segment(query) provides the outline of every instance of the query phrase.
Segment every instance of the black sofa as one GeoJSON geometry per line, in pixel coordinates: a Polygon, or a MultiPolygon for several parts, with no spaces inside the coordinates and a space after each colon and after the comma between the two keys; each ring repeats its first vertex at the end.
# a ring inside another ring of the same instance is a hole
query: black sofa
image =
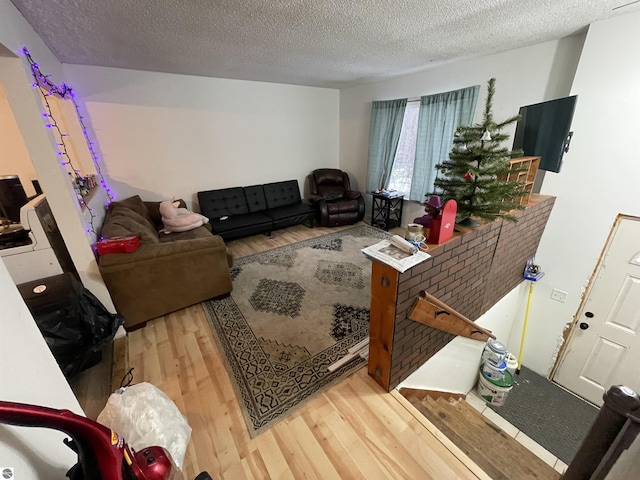
{"type": "Polygon", "coordinates": [[[317,211],[315,207],[302,201],[297,179],[285,181],[245,187],[236,187],[197,192],[201,213],[209,218],[213,232],[227,241],[260,233],[270,234],[274,230],[298,224],[306,223],[312,228],[317,211]]]}

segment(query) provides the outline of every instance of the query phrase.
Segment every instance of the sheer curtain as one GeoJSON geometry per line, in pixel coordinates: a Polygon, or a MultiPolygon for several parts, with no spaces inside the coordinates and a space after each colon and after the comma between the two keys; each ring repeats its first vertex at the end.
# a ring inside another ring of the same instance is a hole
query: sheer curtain
{"type": "Polygon", "coordinates": [[[416,155],[409,199],[424,202],[426,194],[433,191],[433,185],[436,175],[435,165],[441,161],[447,158],[453,144],[454,133],[459,126],[471,124],[475,112],[480,86],[478,85],[458,90],[421,97],[421,101],[416,146],[416,155]]]}
{"type": "Polygon", "coordinates": [[[400,136],[405,111],[408,99],[399,99],[386,101],[373,101],[370,125],[367,182],[367,192],[387,187],[393,164],[400,136]]]}

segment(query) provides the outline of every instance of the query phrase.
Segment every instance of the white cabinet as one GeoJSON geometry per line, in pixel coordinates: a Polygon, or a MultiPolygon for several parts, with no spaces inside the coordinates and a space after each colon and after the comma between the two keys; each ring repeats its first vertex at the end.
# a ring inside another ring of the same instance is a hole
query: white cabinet
{"type": "MultiPolygon", "coordinates": [[[[45,195],[40,195],[26,204],[21,209],[21,224],[24,228],[29,230],[29,243],[0,250],[0,254],[14,282],[19,284],[64,273],[59,258],[60,252],[55,252],[50,241],[60,234],[46,199],[45,195]]],[[[65,250],[64,254],[69,255],[65,250]]]]}

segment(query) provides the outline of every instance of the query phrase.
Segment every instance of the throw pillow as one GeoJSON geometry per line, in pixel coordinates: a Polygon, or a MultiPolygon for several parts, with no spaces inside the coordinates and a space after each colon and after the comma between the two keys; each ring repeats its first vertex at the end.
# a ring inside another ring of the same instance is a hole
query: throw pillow
{"type": "Polygon", "coordinates": [[[140,195],[135,195],[126,199],[118,201],[112,202],[109,207],[111,209],[124,208],[128,210],[131,210],[145,218],[153,228],[154,222],[150,213],[145,204],[139,196],[140,195]]]}
{"type": "Polygon", "coordinates": [[[141,215],[133,211],[122,208],[116,208],[109,211],[101,232],[101,236],[107,239],[128,236],[135,236],[139,237],[142,243],[158,243],[159,239],[154,227],[141,215]]]}

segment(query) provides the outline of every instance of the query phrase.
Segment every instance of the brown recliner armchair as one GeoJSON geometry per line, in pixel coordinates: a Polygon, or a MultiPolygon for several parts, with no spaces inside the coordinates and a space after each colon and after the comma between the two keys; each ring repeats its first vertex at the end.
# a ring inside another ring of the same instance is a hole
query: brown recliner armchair
{"type": "Polygon", "coordinates": [[[365,204],[361,192],[351,190],[350,182],[348,174],[338,169],[323,168],[315,170],[308,176],[310,192],[309,201],[318,208],[317,226],[329,227],[353,224],[363,219],[365,214],[365,204]]]}

